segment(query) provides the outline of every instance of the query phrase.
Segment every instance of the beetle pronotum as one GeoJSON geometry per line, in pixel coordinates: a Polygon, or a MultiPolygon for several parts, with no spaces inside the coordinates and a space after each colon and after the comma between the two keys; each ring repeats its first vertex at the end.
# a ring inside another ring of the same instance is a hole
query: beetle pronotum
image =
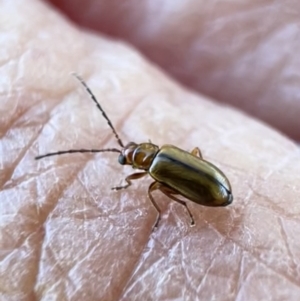
{"type": "Polygon", "coordinates": [[[161,212],[157,204],[152,195],[152,191],[159,190],[167,196],[185,207],[189,215],[191,221],[191,225],[194,225],[194,219],[192,214],[184,201],[177,198],[177,194],[183,196],[187,199],[201,205],[214,207],[219,206],[226,206],[232,203],[233,199],[230,183],[222,171],[212,164],[204,160],[198,147],[195,147],[190,153],[172,145],[164,145],[160,147],[150,142],[138,144],[134,142],[129,142],[125,147],[110,120],[92,92],[83,79],[76,74],[74,74],[89,94],[112,130],[121,149],[112,148],[102,149],[75,149],[53,152],[37,156],[36,160],[47,157],[71,153],[85,153],[114,152],[119,153],[118,162],[122,165],[132,165],[133,168],[143,170],[142,172],[133,173],[125,178],[127,184],[122,186],[113,187],[114,190],[126,189],[132,184],[132,180],[136,180],[149,174],[154,180],[148,189],[148,195],[151,202],[157,211],[157,217],[154,227],[157,227],[160,220],[161,212]]]}

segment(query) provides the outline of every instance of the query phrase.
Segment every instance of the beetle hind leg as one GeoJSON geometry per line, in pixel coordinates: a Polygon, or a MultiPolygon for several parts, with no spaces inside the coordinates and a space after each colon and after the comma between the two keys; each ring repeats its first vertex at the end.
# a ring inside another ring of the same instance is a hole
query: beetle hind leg
{"type": "Polygon", "coordinates": [[[197,147],[195,147],[191,152],[192,155],[200,158],[203,159],[202,153],[201,152],[199,148],[197,147]]]}
{"type": "Polygon", "coordinates": [[[140,173],[135,173],[130,175],[125,178],[125,180],[127,183],[126,185],[114,187],[110,188],[113,190],[117,190],[126,189],[130,186],[132,185],[132,180],[135,180],[140,178],[148,174],[146,173],[148,172],[138,172],[140,173]]]}
{"type": "Polygon", "coordinates": [[[188,213],[190,218],[190,222],[191,226],[194,226],[195,224],[194,218],[186,203],[186,202],[183,201],[179,199],[174,196],[175,194],[179,194],[176,191],[171,188],[167,186],[161,185],[160,188],[161,192],[162,192],[171,199],[175,201],[185,207],[185,208],[188,213]]]}
{"type": "Polygon", "coordinates": [[[153,231],[156,227],[157,228],[161,218],[161,211],[153,197],[151,193],[152,192],[155,190],[156,190],[160,189],[161,185],[159,182],[155,182],[151,183],[148,189],[148,195],[150,200],[152,204],[155,208],[158,214],[156,220],[155,225],[154,223],[153,231]]]}
{"type": "Polygon", "coordinates": [[[149,186],[148,191],[148,195],[151,202],[155,208],[158,214],[157,217],[155,224],[153,228],[157,228],[161,218],[161,211],[153,197],[151,193],[152,192],[156,190],[159,190],[166,195],[166,196],[175,201],[181,205],[184,206],[190,218],[190,225],[193,226],[195,225],[194,217],[193,216],[186,203],[186,202],[183,201],[174,196],[175,195],[179,193],[175,191],[175,190],[158,182],[154,182],[149,186]]]}

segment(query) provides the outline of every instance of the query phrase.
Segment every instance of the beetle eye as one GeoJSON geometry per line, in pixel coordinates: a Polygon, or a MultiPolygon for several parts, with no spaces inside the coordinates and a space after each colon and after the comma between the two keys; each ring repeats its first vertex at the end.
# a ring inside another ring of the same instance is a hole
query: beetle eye
{"type": "Polygon", "coordinates": [[[125,165],[126,161],[125,155],[124,157],[121,153],[118,158],[118,160],[119,164],[124,165],[125,165]]]}

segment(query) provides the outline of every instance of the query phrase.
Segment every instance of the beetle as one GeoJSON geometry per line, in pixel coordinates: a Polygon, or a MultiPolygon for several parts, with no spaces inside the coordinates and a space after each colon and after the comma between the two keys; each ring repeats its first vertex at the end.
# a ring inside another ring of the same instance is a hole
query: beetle
{"type": "Polygon", "coordinates": [[[233,197],[231,186],[229,181],[223,172],[211,163],[203,159],[200,149],[196,146],[190,153],[172,145],[164,145],[160,147],[151,142],[141,143],[130,142],[126,145],[124,145],[107,115],[86,83],[79,75],[73,74],[84,87],[106,120],[114,135],[121,149],[114,148],[100,149],[75,149],[53,152],[37,156],[36,160],[51,156],[74,153],[88,153],[111,152],[119,153],[118,162],[122,165],[130,165],[135,169],[143,170],[132,174],[125,178],[126,185],[113,187],[112,190],[118,190],[125,189],[132,185],[132,181],[150,175],[154,180],[148,189],[148,197],[158,213],[155,223],[154,228],[158,226],[161,216],[161,211],[152,195],[152,191],[159,190],[171,199],[184,206],[190,218],[191,225],[195,224],[193,216],[185,201],[178,198],[178,196],[182,196],[191,201],[197,204],[213,207],[226,206],[232,203],[233,197]]]}

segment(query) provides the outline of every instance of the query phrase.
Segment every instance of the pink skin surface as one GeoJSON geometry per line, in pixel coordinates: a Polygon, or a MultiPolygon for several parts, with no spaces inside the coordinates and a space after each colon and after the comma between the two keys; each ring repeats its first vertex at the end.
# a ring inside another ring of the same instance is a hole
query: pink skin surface
{"type": "Polygon", "coordinates": [[[300,152],[296,144],[269,127],[237,110],[220,104],[185,89],[144,58],[132,47],[80,29],[42,1],[0,1],[1,38],[0,115],[0,186],[0,300],[46,300],[251,300],[300,301],[300,220],[300,152]],[[203,156],[223,170],[233,186],[234,203],[226,208],[207,208],[188,202],[197,224],[191,228],[184,208],[156,191],[154,195],[162,210],[162,219],[158,229],[151,232],[157,214],[148,199],[146,192],[152,180],[148,177],[138,180],[127,190],[115,192],[109,188],[120,184],[133,169],[120,166],[114,153],[93,155],[85,154],[67,155],[35,161],[34,156],[51,151],[78,148],[98,148],[117,147],[117,143],[104,119],[80,84],[69,74],[75,71],[84,78],[103,106],[125,143],[129,141],[141,142],[150,140],[159,145],[170,143],[189,151],[200,146],[203,156]]]}
{"type": "Polygon", "coordinates": [[[249,0],[236,1],[226,0],[211,1],[199,0],[173,1],[147,0],[128,0],[124,1],[114,0],[51,0],[78,24],[129,42],[149,58],[186,86],[219,101],[231,104],[263,120],[296,140],[300,141],[300,41],[300,21],[299,17],[300,1],[291,0],[281,1],[261,0],[257,1],[249,0]]]}

